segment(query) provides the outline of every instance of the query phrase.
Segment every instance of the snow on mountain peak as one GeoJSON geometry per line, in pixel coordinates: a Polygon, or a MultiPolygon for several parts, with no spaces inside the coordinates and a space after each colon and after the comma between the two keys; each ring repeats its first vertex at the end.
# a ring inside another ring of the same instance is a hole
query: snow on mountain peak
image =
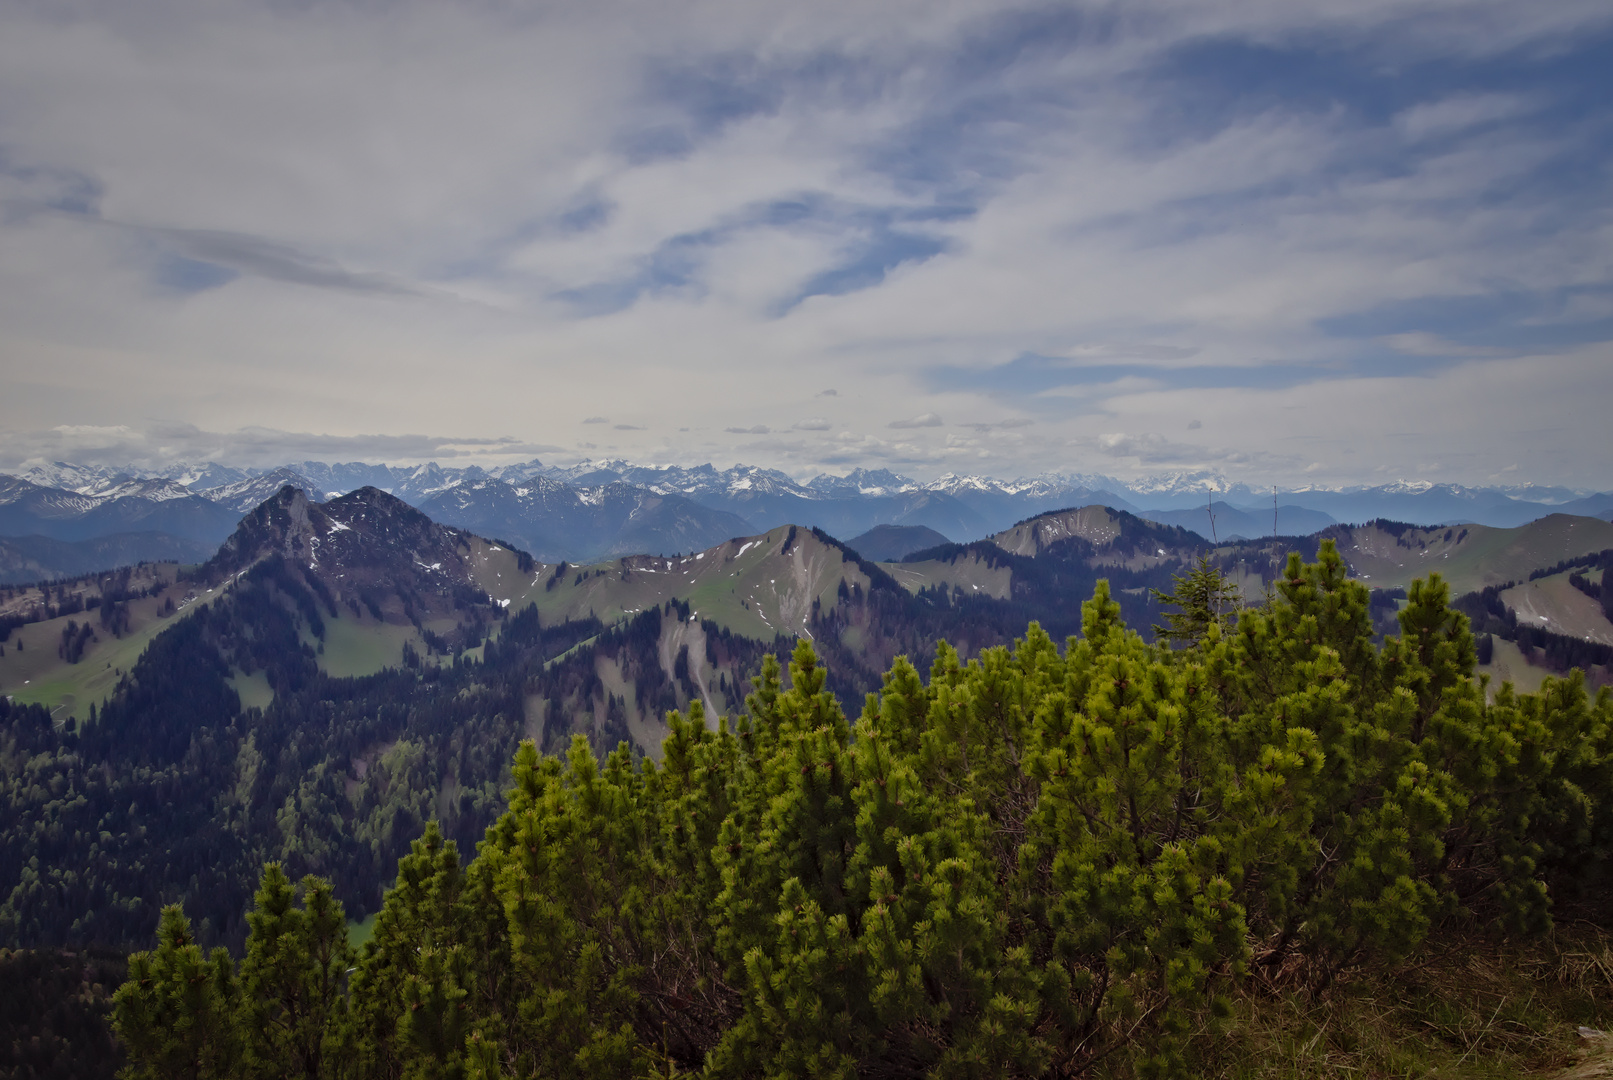
{"type": "Polygon", "coordinates": [[[128,468],[115,469],[103,467],[82,466],[65,462],[54,462],[34,467],[21,474],[19,478],[38,486],[68,491],[83,495],[100,496],[133,480],[144,478],[143,470],[128,468]]]}
{"type": "Polygon", "coordinates": [[[1224,494],[1234,486],[1221,474],[1204,471],[1193,471],[1158,474],[1132,481],[1126,485],[1133,493],[1151,495],[1210,494],[1224,494]]]}

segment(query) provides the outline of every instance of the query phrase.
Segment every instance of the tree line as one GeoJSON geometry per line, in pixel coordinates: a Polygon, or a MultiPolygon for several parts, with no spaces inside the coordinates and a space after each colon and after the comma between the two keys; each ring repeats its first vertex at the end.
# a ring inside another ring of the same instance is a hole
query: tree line
{"type": "MultiPolygon", "coordinates": [[[[1455,606],[1469,616],[1473,631],[1477,634],[1482,663],[1488,664],[1493,654],[1492,637],[1515,642],[1530,661],[1560,673],[1575,669],[1588,670],[1597,667],[1613,670],[1613,646],[1600,642],[1558,633],[1537,624],[1519,621],[1515,611],[1504,603],[1500,596],[1507,590],[1516,586],[1517,582],[1506,582],[1464,595],[1455,601],[1455,606]]],[[[1601,584],[1592,596],[1604,605],[1604,612],[1613,622],[1613,590],[1601,584]]],[[[1580,591],[1587,591],[1592,584],[1587,581],[1580,591]]]]}
{"type": "Polygon", "coordinates": [[[0,644],[5,643],[15,629],[29,624],[98,609],[99,623],[118,637],[129,629],[127,602],[154,595],[167,588],[168,582],[157,573],[141,573],[139,581],[131,580],[150,564],[143,563],[136,566],[35,585],[0,587],[0,602],[10,606],[10,610],[0,616],[0,644]]]}

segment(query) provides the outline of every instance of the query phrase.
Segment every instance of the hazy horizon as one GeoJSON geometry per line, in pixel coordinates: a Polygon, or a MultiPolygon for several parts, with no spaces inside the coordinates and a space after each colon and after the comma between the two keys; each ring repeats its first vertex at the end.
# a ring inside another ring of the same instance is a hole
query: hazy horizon
{"type": "Polygon", "coordinates": [[[1127,479],[1100,473],[1053,470],[1038,474],[996,475],[981,472],[917,475],[897,469],[772,470],[743,461],[724,466],[708,461],[686,465],[611,458],[571,460],[533,458],[487,465],[405,459],[390,461],[278,461],[263,465],[228,465],[214,461],[173,461],[147,467],[123,463],[93,464],[35,459],[0,472],[47,484],[48,475],[62,468],[96,470],[110,479],[121,472],[131,479],[162,478],[184,483],[194,491],[208,488],[195,474],[218,465],[249,477],[259,477],[283,470],[298,470],[313,464],[330,469],[379,467],[397,471],[437,468],[454,475],[476,467],[497,478],[510,479],[509,469],[531,469],[533,475],[550,475],[574,482],[597,470],[622,473],[644,470],[696,472],[709,469],[719,476],[757,468],[780,474],[802,487],[822,478],[845,479],[859,473],[885,473],[922,487],[938,485],[952,479],[989,481],[1008,486],[1060,481],[1097,488],[1110,487],[1114,494],[1177,496],[1188,492],[1235,496],[1246,494],[1259,499],[1262,507],[1271,495],[1303,495],[1307,493],[1389,489],[1413,492],[1442,486],[1506,492],[1512,498],[1549,504],[1605,492],[1606,488],[1527,484],[1453,485],[1438,481],[1401,478],[1376,484],[1338,484],[1259,485],[1213,470],[1166,470],[1127,479]]]}

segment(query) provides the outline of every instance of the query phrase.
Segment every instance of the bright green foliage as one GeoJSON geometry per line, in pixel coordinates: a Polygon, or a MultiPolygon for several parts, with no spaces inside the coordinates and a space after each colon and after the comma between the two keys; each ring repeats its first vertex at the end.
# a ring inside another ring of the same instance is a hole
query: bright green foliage
{"type": "MultiPolygon", "coordinates": [[[[419,833],[430,818],[436,785],[429,773],[426,748],[418,742],[401,740],[383,754],[366,773],[355,795],[354,810],[356,817],[355,839],[378,854],[419,833]]],[[[296,836],[291,830],[285,829],[288,838],[296,836]]]]}
{"type": "Polygon", "coordinates": [[[1295,825],[1287,788],[1306,785],[1320,761],[1308,739],[1288,738],[1240,767],[1228,757],[1196,668],[1162,662],[1161,653],[1119,625],[1117,609],[1102,586],[1085,611],[1085,640],[1070,646],[1063,687],[1044,698],[1039,751],[1030,767],[1042,788],[1019,855],[1028,920],[1040,933],[1051,969],[1068,990],[1056,1001],[1066,1056],[1104,1030],[1156,1016],[1164,1031],[1148,1061],[1156,1070],[1181,1064],[1169,1033],[1183,1029],[1196,1013],[1216,1006],[1217,983],[1242,973],[1247,953],[1245,917],[1236,884],[1247,884],[1273,835],[1295,825]]]}
{"type": "Polygon", "coordinates": [[[903,658],[849,724],[810,645],[798,645],[787,674],[769,657],[735,723],[673,713],[659,766],[621,748],[600,761],[580,737],[563,761],[520,748],[506,810],[466,868],[432,823],[403,862],[343,1001],[332,995],[341,950],[329,946],[329,891],[308,881],[301,913],[278,866],[265,873],[238,995],[227,958],[204,962],[171,911],[157,953],[137,957],[117,1004],[137,1076],[170,1076],[173,1061],[233,1062],[237,1051],[260,1073],[370,1077],[589,1077],[705,1073],[714,1077],[1071,1076],[1095,1065],[1143,1076],[1192,1074],[1196,1032],[1213,1031],[1246,971],[1320,992],[1351,967],[1395,962],[1413,953],[1443,918],[1462,910],[1527,931],[1547,926],[1554,893],[1603,886],[1613,843],[1613,694],[1588,698],[1581,678],[1548,681],[1540,695],[1486,694],[1473,679],[1473,638],[1437,576],[1412,588],[1397,637],[1375,646],[1366,592],[1327,543],[1314,565],[1292,558],[1273,602],[1230,621],[1211,613],[1168,644],[1150,644],[1124,626],[1105,583],[1083,607],[1082,635],[1060,647],[1034,624],[1013,650],[991,649],[966,664],[942,643],[927,681],[903,658]]]}
{"type": "MultiPolygon", "coordinates": [[[[315,874],[329,874],[335,871],[342,856],[342,838],[345,822],[343,811],[345,776],[328,762],[320,762],[287,798],[275,819],[282,837],[281,858],[286,864],[297,860],[315,874]]],[[[243,757],[256,757],[255,749],[249,741],[243,753],[243,757]]]]}
{"type": "Polygon", "coordinates": [[[642,1062],[643,1049],[627,1021],[638,1000],[637,984],[652,956],[644,916],[656,875],[647,855],[653,817],[646,812],[645,779],[624,747],[612,753],[601,769],[583,737],[575,738],[566,764],[539,758],[529,743],[517,755],[510,809],[491,831],[483,851],[508,931],[513,992],[504,1021],[512,1036],[505,1055],[545,1076],[628,1075],[642,1062]]]}
{"type": "Polygon", "coordinates": [[[1279,887],[1263,890],[1249,912],[1260,961],[1274,971],[1297,950],[1322,983],[1362,955],[1397,956],[1420,941],[1439,904],[1438,893],[1422,872],[1436,856],[1448,812],[1438,798],[1442,779],[1430,779],[1404,734],[1413,699],[1403,691],[1385,697],[1381,664],[1374,648],[1366,588],[1350,580],[1332,544],[1324,544],[1317,564],[1304,566],[1292,555],[1277,603],[1268,610],[1244,612],[1234,635],[1206,642],[1203,653],[1210,690],[1229,725],[1229,747],[1238,761],[1252,762],[1285,739],[1310,737],[1321,756],[1317,781],[1297,794],[1296,811],[1312,821],[1305,851],[1289,849],[1278,868],[1279,887]]]}
{"type": "Polygon", "coordinates": [[[716,1073],[849,1077],[871,1071],[988,1076],[1043,1067],[1047,1053],[1029,1029],[1040,1011],[1025,949],[1008,947],[1005,897],[985,839],[987,820],[966,793],[947,790],[921,761],[923,689],[909,665],[899,664],[888,681],[887,708],[872,702],[853,732],[822,685],[825,675],[804,643],[791,663],[792,689],[778,694],[770,673],[753,701],[750,722],[756,748],[738,804],[724,830],[733,843],[718,848],[726,888],[718,899],[721,944],[742,963],[747,1007],[710,1059],[716,1073]]]}
{"type": "Polygon", "coordinates": [[[329,883],[313,877],[304,879],[302,908],[295,906],[295,890],[276,862],[267,865],[248,920],[251,930],[239,973],[242,1029],[245,1050],[241,1076],[322,1078],[337,1075],[332,1059],[336,1033],[346,1011],[345,980],[353,958],[341,904],[334,899],[329,883]]]}
{"type": "Polygon", "coordinates": [[[340,1074],[338,1042],[347,1006],[346,974],[353,960],[343,911],[326,882],[311,877],[304,881],[302,902],[277,863],[267,864],[249,919],[251,931],[239,973],[225,950],[216,948],[206,960],[193,940],[188,922],[177,906],[164,909],[157,950],[130,957],[130,978],[115,996],[115,1025],[129,1052],[128,1077],[333,1077],[340,1074]]]}
{"type": "Polygon", "coordinates": [[[1324,986],[1351,964],[1395,959],[1416,949],[1438,917],[1469,900],[1523,928],[1544,928],[1549,904],[1543,858],[1548,849],[1583,859],[1605,857],[1609,847],[1570,821],[1587,822],[1612,791],[1594,765],[1588,778],[1597,795],[1575,800],[1576,786],[1563,775],[1605,755],[1607,731],[1590,717],[1609,713],[1606,695],[1593,710],[1579,681],[1552,681],[1523,707],[1507,687],[1490,706],[1472,676],[1475,652],[1466,617],[1448,606],[1448,591],[1437,575],[1414,584],[1400,619],[1403,634],[1374,649],[1366,588],[1349,579],[1332,543],[1324,543],[1317,563],[1307,566],[1291,555],[1279,602],[1267,611],[1245,611],[1234,634],[1201,648],[1210,682],[1230,725],[1234,753],[1252,755],[1276,743],[1283,727],[1311,732],[1323,756],[1320,778],[1309,795],[1311,853],[1288,862],[1295,884],[1267,892],[1251,913],[1258,960],[1272,970],[1293,964],[1315,986],[1324,986]]]}
{"type": "Polygon", "coordinates": [[[350,1059],[355,1076],[395,1078],[462,1075],[464,1038],[468,1027],[459,1004],[464,1000],[466,976],[461,947],[468,925],[461,903],[466,883],[454,844],[443,840],[434,822],[399,863],[396,883],[388,893],[351,981],[351,1018],[344,1028],[344,1057],[350,1059]]]}
{"type": "Polygon", "coordinates": [[[223,948],[206,957],[194,942],[188,921],[176,905],[163,909],[156,951],[131,955],[128,980],[114,995],[114,1027],[127,1049],[130,1063],[121,1075],[128,1080],[207,1080],[236,1076],[241,1056],[242,1029],[237,1016],[239,995],[233,962],[223,948]]]}

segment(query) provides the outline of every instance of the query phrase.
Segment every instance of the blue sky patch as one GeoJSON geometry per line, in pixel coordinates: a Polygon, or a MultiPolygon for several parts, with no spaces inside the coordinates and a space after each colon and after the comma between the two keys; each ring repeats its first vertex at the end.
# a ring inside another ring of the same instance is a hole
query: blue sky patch
{"type": "Polygon", "coordinates": [[[217,264],[170,254],[159,259],[154,272],[155,281],[165,289],[186,294],[193,294],[221,287],[240,277],[238,271],[217,264]]]}

